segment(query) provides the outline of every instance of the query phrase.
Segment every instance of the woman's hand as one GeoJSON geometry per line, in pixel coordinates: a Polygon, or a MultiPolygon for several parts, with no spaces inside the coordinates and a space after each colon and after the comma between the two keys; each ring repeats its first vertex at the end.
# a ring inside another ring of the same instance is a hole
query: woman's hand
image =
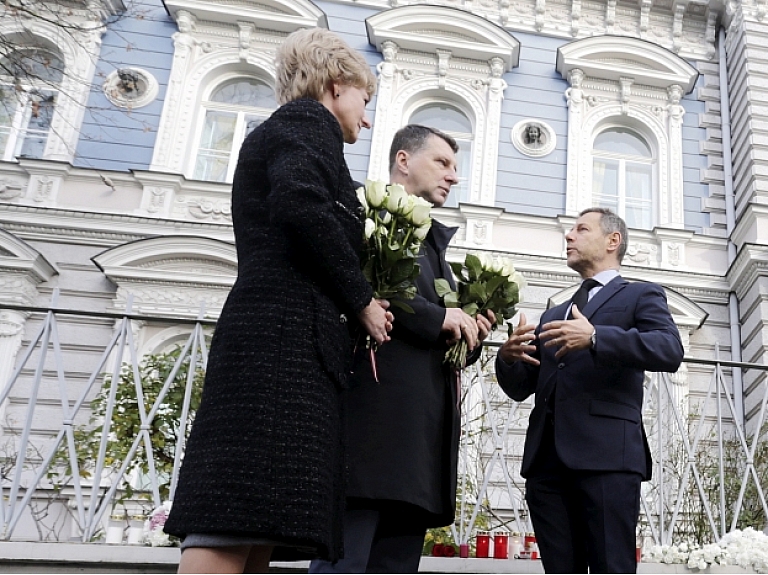
{"type": "Polygon", "coordinates": [[[370,303],[362,310],[358,314],[358,319],[368,334],[380,345],[390,340],[388,333],[392,328],[392,324],[394,317],[392,313],[388,311],[389,303],[387,300],[382,300],[372,299],[370,303]]]}

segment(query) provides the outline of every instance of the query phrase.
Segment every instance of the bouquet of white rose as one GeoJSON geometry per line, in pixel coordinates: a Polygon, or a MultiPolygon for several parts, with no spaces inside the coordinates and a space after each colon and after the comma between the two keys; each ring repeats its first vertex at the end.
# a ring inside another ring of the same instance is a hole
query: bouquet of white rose
{"type": "MultiPolygon", "coordinates": [[[[421,246],[431,226],[430,212],[432,205],[421,198],[409,195],[401,185],[367,180],[365,186],[358,189],[357,194],[365,212],[364,251],[361,261],[363,274],[372,286],[375,298],[389,300],[393,305],[413,314],[413,309],[404,302],[416,296],[415,280],[421,271],[417,261],[421,246]]],[[[375,353],[377,344],[368,336],[365,347],[369,350],[374,379],[378,382],[375,353]]]]}
{"type": "Polygon", "coordinates": [[[376,298],[392,300],[392,304],[408,311],[413,311],[403,300],[412,299],[416,293],[414,282],[420,271],[417,261],[421,245],[431,226],[430,212],[432,205],[421,198],[409,195],[401,185],[367,180],[365,186],[358,189],[357,194],[365,210],[365,243],[362,265],[363,274],[371,284],[376,298]]]}
{"type": "MultiPolygon", "coordinates": [[[[448,281],[442,278],[435,279],[436,293],[442,298],[446,307],[460,307],[468,314],[476,318],[478,314],[484,314],[489,310],[494,312],[496,319],[496,325],[501,325],[515,314],[515,306],[520,302],[520,290],[527,284],[521,274],[517,272],[509,259],[495,258],[486,253],[474,254],[468,253],[464,262],[449,262],[456,278],[457,291],[453,291],[448,281]]],[[[467,343],[463,338],[450,347],[445,356],[445,362],[458,369],[465,368],[468,351],[467,343]]]]}

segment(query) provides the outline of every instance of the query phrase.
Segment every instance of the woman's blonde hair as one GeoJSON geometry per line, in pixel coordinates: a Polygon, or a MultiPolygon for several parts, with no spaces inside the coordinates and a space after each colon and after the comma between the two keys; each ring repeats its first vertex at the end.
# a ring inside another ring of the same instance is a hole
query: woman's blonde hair
{"type": "Polygon", "coordinates": [[[276,61],[277,78],[276,83],[277,100],[281,104],[300,98],[307,97],[320,101],[326,88],[331,82],[363,88],[372,96],[375,91],[375,78],[368,65],[360,53],[353,49],[334,33],[322,28],[315,28],[296,31],[290,34],[277,52],[276,61]]]}

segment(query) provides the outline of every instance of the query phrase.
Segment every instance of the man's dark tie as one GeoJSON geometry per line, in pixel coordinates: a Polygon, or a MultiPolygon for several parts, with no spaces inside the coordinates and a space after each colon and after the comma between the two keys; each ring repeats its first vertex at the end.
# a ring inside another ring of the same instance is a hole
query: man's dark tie
{"type": "Polygon", "coordinates": [[[588,301],[588,295],[590,290],[596,286],[601,285],[600,282],[592,278],[590,278],[583,281],[582,283],[575,293],[572,299],[572,305],[567,319],[574,319],[573,310],[573,305],[578,306],[579,311],[582,312],[588,301]]]}

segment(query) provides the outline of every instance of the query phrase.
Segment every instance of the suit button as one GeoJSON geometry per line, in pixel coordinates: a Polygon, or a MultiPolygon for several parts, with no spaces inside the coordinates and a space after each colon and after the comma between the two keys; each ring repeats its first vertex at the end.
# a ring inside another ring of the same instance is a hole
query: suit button
{"type": "Polygon", "coordinates": [[[347,316],[344,314],[340,314],[340,315],[339,319],[341,324],[346,324],[347,322],[347,316]]]}
{"type": "Polygon", "coordinates": [[[557,367],[559,368],[557,369],[563,369],[565,367],[565,363],[559,363],[557,367]]]}

